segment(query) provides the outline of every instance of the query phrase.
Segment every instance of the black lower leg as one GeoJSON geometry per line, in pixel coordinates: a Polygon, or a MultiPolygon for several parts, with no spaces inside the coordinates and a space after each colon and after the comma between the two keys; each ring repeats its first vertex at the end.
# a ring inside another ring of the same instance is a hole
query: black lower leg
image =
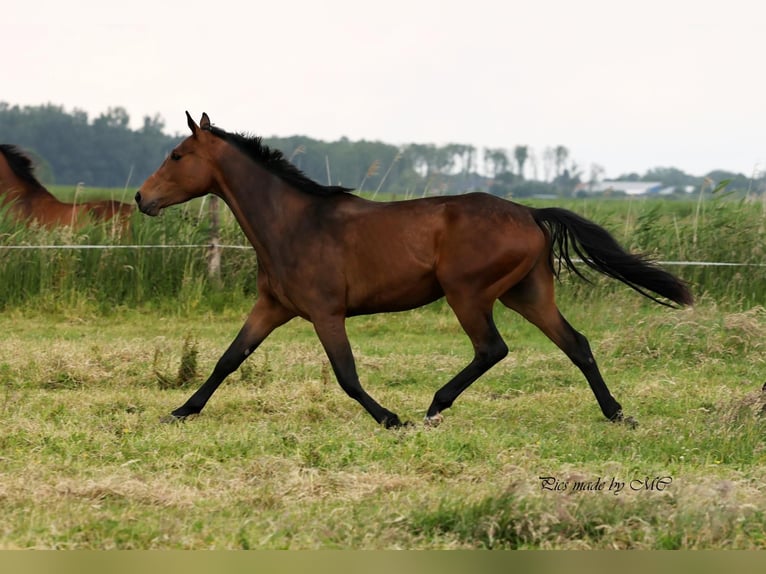
{"type": "Polygon", "coordinates": [[[440,414],[444,410],[450,407],[461,393],[466,390],[469,386],[494,365],[505,357],[508,352],[508,348],[493,326],[493,337],[485,344],[477,348],[474,358],[469,364],[444,386],[436,392],[426,415],[427,419],[432,419],[440,414]]]}
{"type": "Polygon", "coordinates": [[[622,420],[622,408],[620,404],[611,394],[600,372],[587,339],[577,331],[570,327],[575,341],[574,349],[566,353],[574,364],[581,370],[589,384],[605,417],[612,421],[622,420]]]}
{"type": "Polygon", "coordinates": [[[354,357],[345,330],[345,317],[334,316],[315,320],[314,325],[318,336],[326,352],[336,377],[341,387],[350,397],[358,402],[378,423],[390,428],[401,426],[402,422],[396,414],[383,407],[372,398],[362,387],[357,372],[354,357]]]}
{"type": "Polygon", "coordinates": [[[200,412],[223,381],[240,366],[249,355],[253,353],[263,340],[270,329],[264,331],[253,329],[246,323],[228,348],[220,358],[209,377],[201,386],[183,405],[172,412],[172,417],[181,419],[200,412]]]}
{"type": "Polygon", "coordinates": [[[182,419],[194,414],[198,414],[204,407],[212,395],[231,371],[225,373],[216,369],[201,387],[180,407],[172,411],[172,415],[178,419],[182,419]]]}
{"type": "Polygon", "coordinates": [[[387,428],[393,428],[402,426],[402,422],[396,414],[385,408],[372,398],[362,387],[357,374],[353,358],[354,357],[350,356],[344,361],[339,362],[334,358],[330,359],[333,370],[341,387],[349,396],[360,404],[378,423],[383,425],[387,428]]]}

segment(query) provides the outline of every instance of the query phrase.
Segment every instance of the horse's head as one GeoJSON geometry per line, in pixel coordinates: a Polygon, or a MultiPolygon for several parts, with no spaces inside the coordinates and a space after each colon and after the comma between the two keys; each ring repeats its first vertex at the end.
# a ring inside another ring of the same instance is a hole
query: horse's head
{"type": "Polygon", "coordinates": [[[186,111],[188,125],[192,134],[175,147],[157,170],[147,178],[136,194],[135,199],[140,210],[147,215],[155,216],[165,207],[184,202],[196,197],[202,196],[211,191],[214,185],[214,162],[211,155],[215,137],[208,131],[211,125],[207,114],[203,114],[198,126],[186,111]]]}

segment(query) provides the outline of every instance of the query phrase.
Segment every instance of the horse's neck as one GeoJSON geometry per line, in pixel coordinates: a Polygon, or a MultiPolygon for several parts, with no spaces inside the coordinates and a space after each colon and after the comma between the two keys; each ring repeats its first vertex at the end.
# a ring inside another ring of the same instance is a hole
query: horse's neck
{"type": "Polygon", "coordinates": [[[18,182],[20,184],[16,187],[19,199],[27,199],[31,201],[43,201],[55,203],[62,203],[51,193],[47,189],[41,185],[35,185],[22,182],[18,182]]]}
{"type": "Polygon", "coordinates": [[[34,199],[45,196],[49,196],[55,199],[52,194],[40,184],[29,182],[17,176],[13,171],[4,157],[0,157],[0,191],[6,196],[6,200],[18,200],[27,198],[34,199]]]}
{"type": "Polygon", "coordinates": [[[20,192],[21,183],[5,160],[5,158],[0,155],[0,193],[5,201],[11,200],[16,198],[20,192]]]}
{"type": "Polygon", "coordinates": [[[0,196],[2,196],[3,204],[7,202],[15,202],[24,198],[28,195],[27,184],[15,177],[11,178],[6,178],[3,174],[0,178],[0,196]]]}
{"type": "Polygon", "coordinates": [[[0,151],[0,182],[5,182],[6,180],[13,179],[16,177],[6,159],[4,154],[0,151]]]}
{"type": "Polygon", "coordinates": [[[243,231],[255,248],[260,258],[268,258],[271,248],[279,242],[310,206],[312,202],[320,199],[296,190],[260,166],[255,166],[253,173],[228,175],[221,186],[220,195],[231,210],[243,231]]]}

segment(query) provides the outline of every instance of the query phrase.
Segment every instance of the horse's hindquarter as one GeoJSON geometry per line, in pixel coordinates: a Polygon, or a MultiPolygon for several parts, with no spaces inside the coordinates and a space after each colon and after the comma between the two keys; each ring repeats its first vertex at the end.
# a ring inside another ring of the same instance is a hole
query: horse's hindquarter
{"type": "Polygon", "coordinates": [[[539,260],[544,251],[546,241],[543,231],[535,222],[528,208],[487,194],[468,194],[463,202],[453,204],[448,212],[447,230],[440,247],[440,259],[437,274],[445,293],[458,292],[463,295],[481,296],[492,302],[524,278],[539,260]]]}

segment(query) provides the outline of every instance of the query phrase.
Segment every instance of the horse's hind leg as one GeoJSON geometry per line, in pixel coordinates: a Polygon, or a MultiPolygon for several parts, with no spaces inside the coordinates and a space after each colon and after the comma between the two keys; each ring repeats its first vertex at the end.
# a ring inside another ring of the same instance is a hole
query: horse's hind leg
{"type": "MultiPolygon", "coordinates": [[[[601,374],[586,337],[574,329],[560,313],[555,303],[553,293],[553,276],[546,261],[536,266],[524,280],[501,297],[500,301],[508,307],[516,311],[536,326],[558,346],[581,371],[587,380],[605,417],[612,421],[623,421],[622,407],[611,394],[601,374]]],[[[625,420],[632,425],[636,424],[632,417],[625,420]]]]}
{"type": "Polygon", "coordinates": [[[445,385],[437,391],[427,412],[425,423],[434,427],[441,422],[441,412],[452,405],[455,399],[485,372],[507,355],[509,349],[498,332],[492,317],[490,304],[488,310],[483,310],[475,304],[471,297],[454,298],[448,295],[447,299],[461,325],[471,340],[474,348],[474,358],[470,363],[445,385]]]}

